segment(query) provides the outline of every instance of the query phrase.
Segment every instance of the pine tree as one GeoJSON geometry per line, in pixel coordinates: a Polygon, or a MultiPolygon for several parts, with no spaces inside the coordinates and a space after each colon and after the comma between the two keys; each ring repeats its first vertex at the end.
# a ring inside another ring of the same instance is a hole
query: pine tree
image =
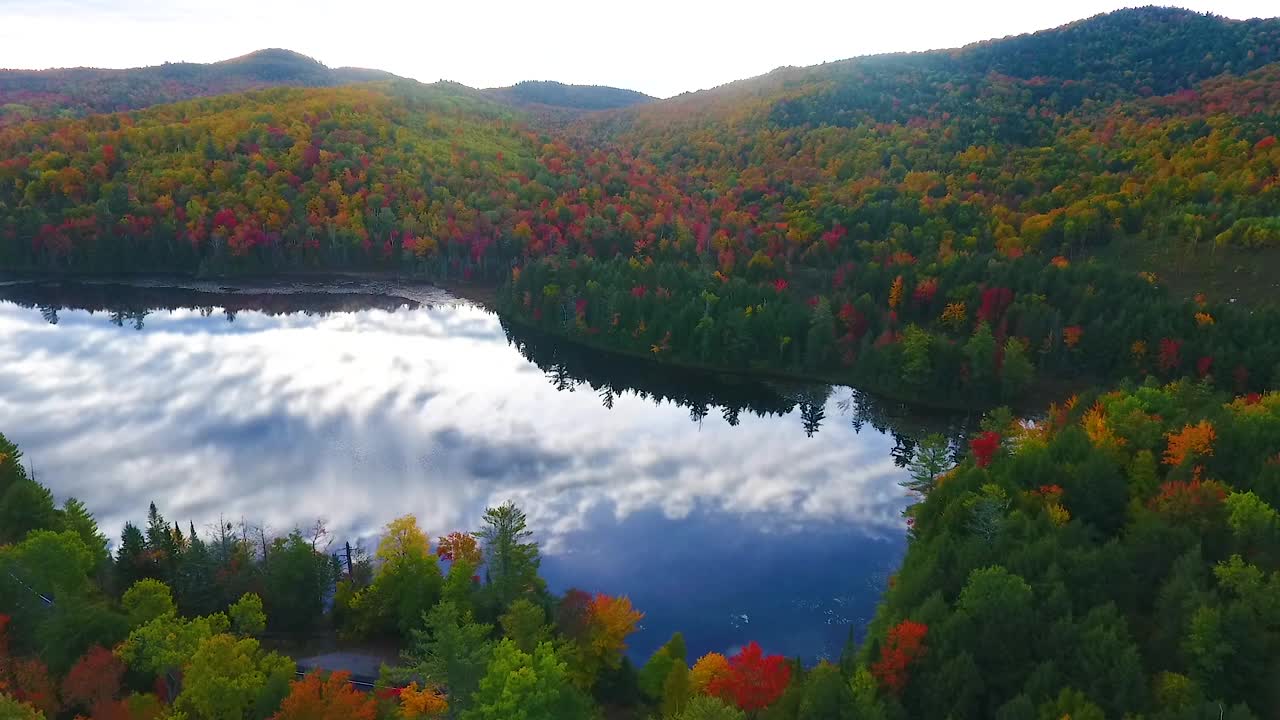
{"type": "Polygon", "coordinates": [[[132,522],[126,522],[121,537],[121,544],[117,550],[116,563],[115,567],[119,586],[125,588],[131,587],[136,581],[149,576],[145,542],[142,532],[132,522]]]}
{"type": "Polygon", "coordinates": [[[107,547],[107,538],[101,534],[95,519],[82,502],[75,498],[69,498],[64,504],[62,511],[62,518],[65,529],[75,531],[93,552],[96,561],[100,563],[107,561],[110,557],[107,547]]]}
{"type": "Polygon", "coordinates": [[[908,468],[911,477],[901,482],[904,487],[923,496],[933,490],[939,477],[950,465],[950,442],[944,435],[934,433],[928,436],[917,445],[908,468]]]}

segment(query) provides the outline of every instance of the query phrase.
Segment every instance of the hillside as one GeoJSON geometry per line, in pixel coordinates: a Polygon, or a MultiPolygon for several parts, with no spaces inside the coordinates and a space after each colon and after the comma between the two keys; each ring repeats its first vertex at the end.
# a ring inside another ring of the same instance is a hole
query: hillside
{"type": "MultiPolygon", "coordinates": [[[[540,113],[512,113],[483,92],[449,84],[254,93],[68,122],[19,125],[0,133],[0,269],[91,272],[139,270],[221,273],[316,269],[387,270],[500,281],[502,308],[515,320],[592,344],[678,363],[813,376],[862,384],[899,398],[932,404],[982,406],[1093,378],[1202,376],[1233,390],[1261,389],[1276,381],[1280,352],[1268,259],[1280,252],[1280,147],[1280,21],[1237,22],[1181,11],[1148,8],[1104,15],[1050,31],[948,51],[863,58],[809,68],[789,68],[708,91],[539,126],[540,113]]],[[[262,78],[319,71],[288,56],[250,59],[262,78]]]]}
{"type": "Polygon", "coordinates": [[[1265,270],[1280,250],[1277,92],[1280,21],[1237,22],[1182,11],[1148,8],[1095,17],[1060,29],[948,51],[863,58],[809,68],[791,68],[579,124],[575,148],[612,143],[633,159],[631,178],[647,171],[668,185],[654,190],[654,204],[638,206],[634,183],[626,199],[632,216],[645,219],[630,253],[640,262],[607,261],[608,253],[587,251],[598,260],[570,267],[554,260],[524,267],[512,300],[537,322],[595,342],[681,360],[817,370],[836,367],[870,385],[922,400],[949,396],[1015,397],[1019,386],[991,388],[1008,369],[1000,356],[1030,357],[1040,374],[1094,376],[1189,372],[1275,382],[1275,348],[1261,340],[1274,313],[1276,280],[1265,270]],[[1242,320],[1258,340],[1224,353],[1222,327],[1208,328],[1241,297],[1271,309],[1242,320]],[[588,309],[577,326],[531,299],[551,285],[588,309]],[[599,328],[621,308],[632,333],[599,328]],[[1257,366],[1234,361],[1259,350],[1257,366]]]}
{"type": "Polygon", "coordinates": [[[275,86],[324,87],[353,83],[397,79],[394,75],[382,71],[353,68],[330,68],[315,60],[288,50],[267,49],[229,60],[210,64],[188,63],[168,63],[158,66],[120,70],[81,68],[36,71],[0,70],[0,126],[34,118],[77,117],[89,114],[131,110],[189,99],[275,86]]]}
{"type": "Polygon", "coordinates": [[[518,106],[537,108],[541,106],[589,111],[625,108],[653,101],[652,97],[636,91],[604,86],[569,85],[552,81],[524,81],[512,86],[485,90],[486,94],[497,100],[518,106]]]}

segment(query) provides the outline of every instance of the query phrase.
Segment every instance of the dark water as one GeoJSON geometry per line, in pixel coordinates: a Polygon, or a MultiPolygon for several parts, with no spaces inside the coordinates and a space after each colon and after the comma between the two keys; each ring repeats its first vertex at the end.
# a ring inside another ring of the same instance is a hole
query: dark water
{"type": "Polygon", "coordinates": [[[141,521],[152,499],[169,519],[204,527],[226,517],[284,532],[323,518],[336,537],[374,539],[387,520],[411,512],[432,536],[477,526],[483,508],[512,498],[526,510],[544,552],[543,573],[553,587],[627,594],[646,615],[630,654],[641,659],[677,629],[684,630],[692,654],[731,650],[754,638],[771,651],[811,659],[837,654],[850,629],[865,623],[905,548],[901,462],[921,424],[844,388],[785,385],[677,371],[578,348],[505,326],[497,316],[433,288],[365,284],[226,290],[215,285],[161,286],[0,284],[0,430],[20,444],[39,478],[61,499],[75,495],[93,509],[105,531],[116,536],[125,520],[141,521]]]}

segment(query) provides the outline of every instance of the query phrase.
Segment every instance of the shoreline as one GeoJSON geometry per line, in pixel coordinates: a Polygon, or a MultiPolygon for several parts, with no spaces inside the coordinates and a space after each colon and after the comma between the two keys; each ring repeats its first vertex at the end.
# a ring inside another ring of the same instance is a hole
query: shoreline
{"type": "MultiPolygon", "coordinates": [[[[982,414],[1003,404],[999,402],[981,405],[957,401],[905,398],[856,377],[814,374],[771,368],[733,368],[680,360],[661,359],[643,353],[610,346],[587,339],[554,332],[534,325],[518,315],[500,311],[498,298],[501,286],[497,283],[432,279],[391,271],[305,271],[216,275],[152,272],[98,274],[92,273],[0,272],[0,284],[18,284],[26,282],[65,282],[89,284],[124,284],[155,283],[154,287],[181,287],[181,283],[203,283],[220,284],[213,292],[231,293],[238,290],[236,281],[258,282],[268,286],[293,282],[319,283],[371,283],[374,287],[352,288],[353,292],[393,295],[394,288],[375,286],[379,283],[394,283],[439,289],[460,300],[475,304],[495,314],[502,321],[556,340],[610,355],[649,362],[659,366],[702,374],[801,384],[845,386],[907,411],[930,415],[982,414]]],[[[1082,388],[1097,384],[1083,378],[1069,381],[1039,382],[1012,408],[1023,414],[1059,401],[1082,388]]]]}

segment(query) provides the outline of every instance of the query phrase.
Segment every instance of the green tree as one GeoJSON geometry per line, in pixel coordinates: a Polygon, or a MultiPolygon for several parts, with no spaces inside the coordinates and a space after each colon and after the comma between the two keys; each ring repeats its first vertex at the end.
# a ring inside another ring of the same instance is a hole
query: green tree
{"type": "Polygon", "coordinates": [[[505,637],[511,639],[522,652],[532,653],[540,643],[550,640],[550,630],[544,608],[524,598],[514,600],[507,612],[498,619],[505,637]]]}
{"type": "Polygon", "coordinates": [[[157,577],[167,583],[171,582],[176,570],[180,548],[174,535],[173,529],[159,512],[154,502],[149,505],[147,526],[145,533],[145,546],[154,564],[154,571],[157,577]]]}
{"type": "Polygon", "coordinates": [[[247,593],[228,608],[228,614],[232,630],[237,636],[245,637],[261,635],[265,631],[267,618],[263,608],[263,601],[257,594],[247,593]]]}
{"type": "MultiPolygon", "coordinates": [[[[177,605],[183,614],[192,616],[210,614],[223,605],[222,591],[217,579],[218,567],[208,545],[199,535],[192,524],[190,529],[188,546],[182,556],[177,569],[174,588],[177,605]]],[[[137,533],[137,542],[141,548],[141,534],[137,533]]]]}
{"type": "Polygon", "coordinates": [[[323,596],[333,580],[333,567],[328,557],[317,553],[296,529],[286,538],[278,538],[273,542],[264,571],[265,603],[271,627],[288,632],[299,632],[314,626],[323,614],[323,596]]]}
{"type": "Polygon", "coordinates": [[[652,701],[657,702],[663,698],[665,682],[672,668],[678,663],[687,665],[687,649],[682,633],[676,631],[669,641],[657,649],[641,669],[639,675],[639,685],[645,696],[652,701]]]}
{"type": "Polygon", "coordinates": [[[1068,667],[1077,679],[1072,684],[1078,687],[1110,717],[1118,717],[1135,708],[1145,707],[1147,702],[1147,682],[1139,652],[1130,635],[1127,624],[1114,605],[1109,603],[1092,609],[1080,623],[1075,642],[1077,655],[1068,667]]]}
{"type": "Polygon", "coordinates": [[[1048,702],[1041,706],[1039,713],[1039,720],[1060,720],[1065,717],[1074,720],[1105,720],[1106,714],[1083,693],[1071,688],[1064,688],[1055,700],[1048,702]]]}
{"type": "Polygon", "coordinates": [[[835,324],[829,301],[825,298],[820,298],[812,313],[807,334],[805,340],[805,353],[804,357],[806,368],[810,370],[820,370],[826,368],[831,362],[835,354],[835,324]]]}
{"type": "Polygon", "coordinates": [[[668,718],[668,720],[747,720],[744,712],[727,704],[720,699],[703,695],[692,697],[681,712],[668,718]]]}
{"type": "Polygon", "coordinates": [[[996,348],[996,342],[989,326],[985,321],[978,324],[970,338],[964,346],[963,352],[969,365],[970,381],[972,386],[982,391],[990,390],[993,377],[996,348]]]}
{"type": "Polygon", "coordinates": [[[137,628],[155,619],[176,614],[176,609],[170,588],[160,581],[148,578],[137,581],[123,595],[121,603],[129,622],[130,628],[137,628]]]}
{"type": "Polygon", "coordinates": [[[476,592],[477,584],[475,580],[477,567],[473,562],[463,559],[454,559],[450,565],[448,574],[444,579],[440,600],[454,603],[463,612],[474,612],[476,608],[476,592]]]}
{"type": "Polygon", "coordinates": [[[950,453],[950,443],[943,434],[934,433],[927,436],[917,445],[908,468],[910,478],[902,483],[904,487],[923,496],[928,494],[936,485],[938,477],[951,466],[950,453]]]}
{"type": "Polygon", "coordinates": [[[973,654],[977,667],[981,668],[988,692],[997,697],[1012,697],[1021,687],[1021,679],[1028,670],[1029,648],[1025,640],[1034,633],[1034,616],[1031,588],[1023,579],[1000,566],[991,566],[972,571],[959,596],[952,627],[946,629],[943,634],[973,654]]]}
{"type": "Polygon", "coordinates": [[[1002,396],[1005,401],[1014,401],[1020,398],[1022,393],[1031,386],[1035,376],[1035,368],[1027,356],[1023,343],[1019,339],[1010,337],[1005,343],[1000,386],[1002,396]]]}
{"type": "Polygon", "coordinates": [[[425,619],[425,630],[412,630],[410,646],[403,655],[403,665],[390,670],[390,679],[401,683],[419,677],[429,682],[448,687],[451,716],[458,717],[471,706],[472,697],[478,688],[493,655],[492,626],[474,623],[468,614],[463,614],[453,603],[445,601],[433,608],[425,619]]]}
{"type": "Polygon", "coordinates": [[[851,687],[841,675],[838,667],[824,661],[811,671],[805,680],[803,697],[798,714],[798,720],[857,720],[853,713],[854,701],[851,687]]]}
{"type": "Polygon", "coordinates": [[[1243,493],[1232,493],[1226,500],[1228,515],[1228,522],[1239,544],[1250,551],[1269,546],[1274,547],[1280,531],[1280,514],[1252,491],[1243,493]]]}
{"type": "Polygon", "coordinates": [[[36,625],[35,640],[40,656],[55,675],[64,675],[84,652],[94,645],[113,647],[126,638],[130,630],[127,619],[108,604],[97,599],[83,598],[70,595],[59,599],[52,608],[46,608],[40,613],[43,619],[36,625]]]}
{"type": "Polygon", "coordinates": [[[684,660],[677,659],[669,671],[663,685],[662,700],[660,708],[664,716],[670,716],[675,715],[682,711],[687,704],[691,696],[690,677],[690,669],[684,660]]]}
{"type": "Polygon", "coordinates": [[[212,636],[226,633],[229,628],[229,621],[225,615],[219,614],[190,619],[180,618],[171,614],[159,617],[131,631],[128,637],[117,650],[120,655],[131,668],[145,673],[158,674],[182,667],[189,661],[203,642],[212,636]]]}
{"type": "Polygon", "coordinates": [[[516,598],[532,593],[540,593],[543,585],[537,574],[540,562],[537,544],[528,541],[532,534],[527,528],[527,520],[524,512],[520,510],[510,501],[498,507],[486,509],[483,519],[484,526],[476,535],[484,547],[489,590],[498,609],[505,610],[516,598]]]}
{"type": "Polygon", "coordinates": [[[11,484],[0,498],[0,543],[14,543],[23,540],[29,533],[39,530],[49,531],[59,529],[61,525],[59,513],[49,490],[34,481],[21,477],[11,484]]]}
{"type": "Polygon", "coordinates": [[[36,530],[29,533],[23,541],[9,548],[0,547],[0,561],[7,560],[11,562],[10,571],[29,587],[41,593],[52,596],[83,595],[91,589],[90,574],[94,567],[94,558],[92,550],[86,546],[78,534],[72,531],[55,532],[48,530],[36,530]]]}
{"type": "Polygon", "coordinates": [[[118,582],[124,587],[130,586],[135,582],[147,576],[147,564],[145,542],[143,535],[139,528],[131,523],[126,522],[122,532],[121,543],[117,551],[115,567],[118,582]]]}
{"type": "Polygon", "coordinates": [[[29,478],[22,464],[22,454],[19,448],[0,432],[0,497],[4,496],[10,488],[17,482],[29,478]]]}
{"type": "Polygon", "coordinates": [[[69,498],[64,504],[62,511],[62,527],[77,533],[92,552],[95,560],[95,565],[101,565],[110,559],[107,539],[100,531],[94,518],[80,501],[74,498],[69,498]]]}
{"type": "Polygon", "coordinates": [[[933,380],[932,357],[933,353],[931,333],[912,323],[904,330],[901,343],[902,349],[902,363],[901,378],[905,384],[918,388],[924,387],[933,380]]]}
{"type": "Polygon", "coordinates": [[[255,708],[273,710],[270,696],[276,694],[275,705],[287,694],[289,682],[295,677],[296,667],[293,661],[274,652],[263,653],[256,640],[235,638],[225,634],[216,634],[202,641],[184,669],[182,691],[175,700],[174,708],[204,720],[244,720],[255,708]]]}
{"type": "Polygon", "coordinates": [[[595,715],[590,700],[571,682],[566,665],[558,659],[551,645],[543,642],[532,654],[522,653],[511,640],[504,639],[495,648],[492,659],[473,699],[473,706],[461,715],[462,720],[510,720],[515,717],[524,720],[587,720],[595,715]]]}

